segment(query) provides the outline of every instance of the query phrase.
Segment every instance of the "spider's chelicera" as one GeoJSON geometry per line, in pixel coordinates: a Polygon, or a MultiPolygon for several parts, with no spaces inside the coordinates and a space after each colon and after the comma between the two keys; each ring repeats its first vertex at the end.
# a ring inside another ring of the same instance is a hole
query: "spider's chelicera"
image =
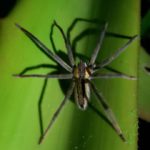
{"type": "MultiPolygon", "coordinates": [[[[50,78],[54,78],[66,80],[71,80],[70,86],[69,87],[63,100],[57,109],[52,118],[48,126],[41,137],[39,143],[41,143],[54,122],[64,106],[74,91],[75,101],[79,109],[83,110],[87,110],[88,104],[90,100],[90,91],[92,90],[96,96],[98,101],[102,104],[106,116],[109,121],[117,133],[121,138],[121,139],[125,141],[124,135],[123,134],[119,126],[111,109],[108,104],[105,100],[101,92],[100,93],[92,82],[93,79],[106,78],[122,78],[134,80],[135,78],[136,77],[126,75],[122,73],[112,70],[111,69],[111,73],[106,74],[98,73],[99,70],[106,67],[124,51],[126,47],[138,37],[137,35],[134,36],[129,39],[127,43],[126,43],[120,48],[111,56],[103,60],[101,63],[97,64],[95,62],[99,52],[100,51],[103,40],[106,33],[107,25],[107,23],[105,23],[102,30],[101,30],[99,38],[96,46],[94,50],[88,63],[83,62],[82,59],[76,66],[75,61],[75,59],[73,55],[73,52],[71,42],[69,36],[70,32],[67,32],[67,36],[61,27],[54,21],[51,33],[53,32],[53,28],[56,26],[61,33],[63,37],[67,51],[69,61],[69,65],[56,54],[52,53],[52,51],[48,49],[45,45],[32,34],[28,31],[19,25],[17,23],[16,25],[19,29],[25,33],[30,40],[47,56],[58,64],[68,72],[67,74],[53,74],[49,73],[45,75],[39,74],[25,74],[26,71],[43,67],[43,68],[50,67],[43,64],[41,65],[26,68],[19,74],[14,76],[19,77],[29,77],[46,78],[46,79],[50,78]]],[[[71,24],[74,25],[79,21],[85,21],[90,22],[90,20],[82,19],[77,19],[71,24]]]]}

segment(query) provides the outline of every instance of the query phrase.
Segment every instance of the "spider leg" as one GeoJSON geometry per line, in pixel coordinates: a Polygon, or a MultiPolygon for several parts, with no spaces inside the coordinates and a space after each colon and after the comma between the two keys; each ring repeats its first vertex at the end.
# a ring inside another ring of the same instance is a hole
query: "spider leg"
{"type": "Polygon", "coordinates": [[[53,115],[53,116],[45,131],[41,137],[39,141],[39,143],[40,145],[47,134],[49,130],[52,126],[58,116],[62,109],[63,108],[70,97],[72,95],[75,84],[73,80],[71,84],[70,86],[71,87],[69,87],[64,99],[59,106],[56,111],[53,115]]]}
{"type": "MultiPolygon", "coordinates": [[[[84,30],[80,33],[80,34],[76,36],[72,43],[72,48],[73,50],[76,49],[76,43],[82,39],[83,38],[89,35],[92,35],[100,32],[102,30],[95,28],[88,28],[84,30]]],[[[133,36],[122,35],[117,33],[109,32],[105,31],[107,32],[105,33],[107,38],[107,36],[110,37],[108,36],[112,37],[126,39],[131,39],[132,37],[133,36]]]]}
{"type": "Polygon", "coordinates": [[[133,41],[139,37],[140,36],[136,35],[134,36],[126,43],[120,48],[111,56],[102,61],[101,63],[96,65],[95,69],[99,69],[104,67],[108,65],[109,64],[121,54],[133,41]]]}
{"type": "Polygon", "coordinates": [[[106,36],[108,36],[118,38],[127,39],[131,39],[132,37],[133,36],[124,35],[116,33],[110,32],[106,32],[106,36]]]}
{"type": "Polygon", "coordinates": [[[51,59],[58,63],[59,64],[68,71],[71,72],[72,72],[72,68],[57,55],[52,53],[44,44],[40,41],[32,34],[28,31],[19,25],[17,23],[16,26],[22,31],[23,31],[25,35],[27,35],[28,38],[33,41],[36,46],[47,56],[51,59]]]}
{"type": "MultiPolygon", "coordinates": [[[[105,33],[107,28],[107,23],[105,23],[104,28],[101,33],[100,36],[100,38],[96,47],[91,58],[89,65],[93,65],[94,64],[99,51],[104,38],[105,33]]],[[[67,33],[68,40],[70,41],[70,33],[74,27],[77,23],[77,22],[82,21],[92,23],[98,23],[98,20],[95,19],[91,20],[80,18],[76,18],[71,25],[68,30],[67,33]]],[[[89,30],[88,28],[87,32],[89,30]]],[[[94,30],[93,28],[92,30],[94,30]]]]}
{"type": "Polygon", "coordinates": [[[43,68],[55,68],[56,70],[57,66],[48,64],[40,64],[38,65],[27,67],[22,71],[18,74],[21,75],[22,75],[31,70],[33,70],[43,68]]]}
{"type": "MultiPolygon", "coordinates": [[[[103,74],[99,73],[93,74],[93,77],[92,75],[91,79],[102,78],[106,79],[113,78],[122,78],[132,80],[136,80],[137,78],[133,76],[128,75],[114,69],[109,67],[105,67],[105,69],[106,69],[112,72],[113,73],[103,74]]],[[[95,72],[94,73],[98,71],[98,69],[93,71],[95,72]]]]}
{"type": "Polygon", "coordinates": [[[120,137],[123,141],[127,141],[126,140],[123,134],[117,121],[114,114],[106,101],[103,96],[102,93],[98,92],[97,88],[95,87],[93,83],[89,81],[89,82],[94,93],[98,99],[98,100],[102,105],[104,109],[104,111],[106,115],[106,116],[115,130],[116,132],[120,137]]]}
{"type": "Polygon", "coordinates": [[[48,80],[48,78],[45,78],[44,81],[40,96],[38,102],[38,107],[39,119],[39,123],[40,127],[41,135],[42,136],[44,132],[43,128],[43,124],[42,113],[42,103],[45,92],[47,86],[48,80]]]}
{"type": "Polygon", "coordinates": [[[24,75],[20,74],[18,75],[14,75],[15,77],[24,78],[50,78],[63,79],[72,79],[73,75],[74,74],[45,74],[47,75],[39,74],[34,74],[24,75]]]}
{"type": "Polygon", "coordinates": [[[101,78],[105,79],[118,78],[122,78],[132,80],[136,80],[136,77],[127,75],[122,73],[110,73],[112,74],[108,73],[110,74],[98,74],[91,76],[91,79],[97,79],[101,78]]]}
{"type": "Polygon", "coordinates": [[[71,32],[75,26],[78,22],[83,22],[94,23],[98,24],[99,21],[97,19],[93,19],[89,20],[91,19],[79,18],[75,18],[77,19],[74,19],[67,31],[67,37],[69,42],[72,43],[70,42],[71,40],[70,41],[71,38],[70,36],[71,32]]]}
{"type": "Polygon", "coordinates": [[[92,55],[90,60],[89,65],[93,65],[94,64],[98,54],[101,48],[102,43],[107,29],[108,23],[105,23],[104,27],[100,35],[98,42],[94,51],[92,55]]]}
{"type": "MultiPolygon", "coordinates": [[[[97,31],[98,32],[100,31],[95,28],[88,28],[84,30],[77,35],[72,41],[72,47],[73,53],[75,53],[78,42],[79,41],[84,38],[91,35],[96,35],[97,31]]],[[[70,36],[70,35],[69,34],[69,36],[70,36]]],[[[76,56],[76,55],[75,54],[75,56],[76,56]]]]}
{"type": "Polygon", "coordinates": [[[56,26],[58,28],[62,35],[64,40],[65,44],[68,54],[69,60],[72,67],[73,65],[74,67],[75,63],[73,55],[72,48],[67,38],[66,37],[64,32],[62,28],[58,25],[56,21],[54,21],[54,26],[56,26]]]}
{"type": "Polygon", "coordinates": [[[52,47],[55,52],[56,53],[57,53],[55,44],[53,38],[53,32],[55,24],[54,23],[51,25],[51,29],[49,37],[50,37],[50,41],[52,45],[52,47]]]}
{"type": "MultiPolygon", "coordinates": [[[[80,33],[80,34],[75,37],[72,42],[72,47],[73,53],[76,49],[77,45],[78,41],[79,41],[85,37],[89,36],[90,35],[95,35],[101,31],[100,29],[94,28],[88,28],[84,30],[80,33]]],[[[110,37],[108,36],[112,37],[126,39],[131,39],[132,37],[131,36],[123,35],[117,33],[107,32],[106,30],[106,37],[110,37]]]]}
{"type": "MultiPolygon", "coordinates": [[[[71,33],[74,28],[78,22],[85,22],[90,23],[97,24],[100,22],[96,19],[90,19],[80,18],[76,18],[76,20],[75,18],[69,27],[67,31],[67,37],[68,41],[70,44],[71,46],[72,44],[72,48],[73,54],[74,54],[76,49],[77,43],[77,42],[83,38],[84,37],[88,35],[97,33],[97,30],[93,28],[88,28],[75,37],[75,40],[74,38],[71,45],[71,33]]],[[[76,57],[76,55],[74,55],[74,56],[76,57]]]]}

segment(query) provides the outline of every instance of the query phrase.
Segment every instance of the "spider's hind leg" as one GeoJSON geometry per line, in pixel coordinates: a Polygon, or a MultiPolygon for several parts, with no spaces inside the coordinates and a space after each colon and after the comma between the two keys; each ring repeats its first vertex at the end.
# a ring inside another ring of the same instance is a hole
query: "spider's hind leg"
{"type": "Polygon", "coordinates": [[[50,121],[46,129],[41,137],[40,136],[39,144],[41,144],[48,132],[57,118],[61,111],[64,107],[66,103],[70,97],[72,95],[75,84],[73,80],[72,83],[70,85],[70,87],[69,87],[67,92],[63,100],[53,115],[53,116],[50,121]]]}
{"type": "Polygon", "coordinates": [[[104,98],[102,94],[102,93],[99,92],[92,82],[89,82],[91,86],[91,88],[96,96],[98,101],[102,104],[102,106],[104,109],[105,114],[107,118],[110,122],[112,127],[113,127],[116,132],[120,137],[123,141],[127,141],[126,140],[122,131],[119,125],[113,112],[104,98]]]}

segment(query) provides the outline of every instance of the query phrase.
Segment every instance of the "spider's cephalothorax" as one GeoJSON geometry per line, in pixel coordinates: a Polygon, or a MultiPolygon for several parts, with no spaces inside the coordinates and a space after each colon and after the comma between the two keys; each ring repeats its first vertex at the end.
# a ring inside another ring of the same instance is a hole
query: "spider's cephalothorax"
{"type": "Polygon", "coordinates": [[[91,69],[89,68],[85,62],[80,61],[80,63],[76,66],[74,67],[73,72],[75,83],[74,94],[76,103],[81,110],[86,110],[86,109],[88,105],[88,103],[90,99],[90,86],[88,82],[88,80],[90,80],[91,73],[91,69]]]}
{"type": "MultiPolygon", "coordinates": [[[[135,79],[135,77],[126,75],[113,69],[109,70],[112,72],[106,74],[98,73],[97,71],[103,68],[108,69],[104,67],[106,67],[124,51],[126,47],[130,45],[131,42],[135,40],[138,36],[136,35],[132,37],[120,35],[116,34],[118,35],[115,37],[129,38],[129,41],[115,52],[113,55],[105,59],[100,63],[99,64],[95,64],[96,59],[101,48],[102,43],[106,32],[107,27],[107,23],[104,24],[104,28],[102,29],[99,37],[98,42],[92,54],[88,64],[85,63],[81,61],[80,62],[76,67],[75,63],[75,59],[73,55],[72,45],[70,39],[70,33],[73,28],[78,21],[80,21],[93,22],[90,20],[80,18],[76,18],[73,22],[69,28],[68,27],[67,35],[66,35],[61,27],[54,21],[51,28],[50,38],[52,43],[53,48],[56,53],[56,47],[55,47],[52,35],[53,35],[53,28],[56,26],[61,33],[63,37],[67,51],[67,53],[69,60],[69,64],[66,63],[61,57],[56,54],[55,54],[49,49],[37,38],[31,33],[17,24],[16,24],[18,28],[26,34],[28,38],[32,40],[37,47],[47,56],[52,60],[58,64],[68,72],[67,74],[59,73],[61,74],[55,74],[47,73],[46,75],[38,74],[30,74],[26,75],[25,73],[30,70],[41,68],[48,68],[52,67],[57,68],[57,67],[52,65],[42,64],[25,68],[19,75],[15,75],[15,76],[20,77],[30,77],[45,78],[45,80],[42,92],[41,91],[40,102],[41,102],[45,88],[47,84],[47,79],[49,78],[53,78],[67,80],[71,80],[70,85],[67,91],[63,100],[57,109],[52,118],[48,126],[44,132],[41,136],[39,142],[40,143],[42,142],[48,131],[51,127],[64,106],[74,91],[75,99],[75,100],[78,106],[81,110],[86,110],[88,103],[90,99],[90,91],[92,90],[96,96],[98,101],[102,106],[104,109],[104,111],[109,122],[124,142],[125,140],[124,136],[123,134],[112,111],[107,102],[100,91],[98,91],[94,84],[92,82],[93,79],[97,79],[101,78],[105,79],[116,78],[123,78],[133,80],[135,79]]],[[[39,116],[41,116],[41,105],[39,108],[39,116]]]]}

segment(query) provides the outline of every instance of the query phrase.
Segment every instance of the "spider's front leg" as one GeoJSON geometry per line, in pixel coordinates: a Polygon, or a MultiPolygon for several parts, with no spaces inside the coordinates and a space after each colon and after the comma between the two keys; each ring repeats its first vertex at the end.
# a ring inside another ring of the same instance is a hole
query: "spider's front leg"
{"type": "Polygon", "coordinates": [[[29,39],[38,47],[40,51],[46,55],[48,57],[54,61],[65,69],[70,72],[72,72],[72,68],[63,60],[57,55],[52,53],[50,49],[49,49],[36,37],[31,33],[19,25],[17,23],[16,25],[29,39]]]}
{"type": "Polygon", "coordinates": [[[100,34],[97,45],[96,44],[96,48],[95,48],[90,60],[89,65],[89,66],[93,66],[94,65],[99,52],[101,48],[101,46],[103,42],[106,32],[108,24],[109,23],[105,23],[102,31],[100,34]]]}
{"type": "Polygon", "coordinates": [[[63,38],[65,43],[66,48],[68,53],[68,57],[70,62],[70,65],[73,67],[75,64],[75,60],[74,60],[72,48],[70,42],[69,43],[68,39],[65,34],[62,28],[60,28],[62,27],[58,25],[56,21],[54,21],[53,26],[53,27],[56,26],[62,35],[63,38]]]}

